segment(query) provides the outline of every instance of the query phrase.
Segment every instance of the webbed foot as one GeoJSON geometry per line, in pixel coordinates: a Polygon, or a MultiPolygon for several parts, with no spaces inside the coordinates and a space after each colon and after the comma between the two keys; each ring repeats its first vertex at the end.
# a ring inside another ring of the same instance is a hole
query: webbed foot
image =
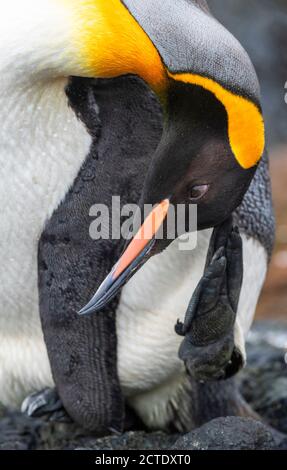
{"type": "Polygon", "coordinates": [[[211,239],[204,273],[192,297],[187,310],[184,323],[178,322],[175,328],[176,332],[184,338],[179,351],[179,357],[184,361],[190,376],[197,380],[202,381],[226,379],[234,375],[243,366],[243,359],[241,353],[234,344],[234,327],[243,275],[242,241],[238,229],[232,225],[231,219],[214,229],[211,239]]]}

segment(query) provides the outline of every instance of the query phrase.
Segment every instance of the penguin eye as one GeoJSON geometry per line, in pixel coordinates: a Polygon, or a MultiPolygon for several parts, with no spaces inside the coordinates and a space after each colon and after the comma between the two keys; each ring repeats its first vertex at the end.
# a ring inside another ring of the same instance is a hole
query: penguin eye
{"type": "Polygon", "coordinates": [[[200,199],[207,193],[209,186],[205,184],[203,185],[198,185],[192,186],[189,190],[189,199],[192,201],[196,201],[200,199]]]}

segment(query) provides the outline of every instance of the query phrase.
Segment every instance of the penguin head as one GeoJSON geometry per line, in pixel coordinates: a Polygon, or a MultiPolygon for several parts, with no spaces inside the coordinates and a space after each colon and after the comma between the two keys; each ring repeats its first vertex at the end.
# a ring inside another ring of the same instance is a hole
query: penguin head
{"type": "Polygon", "coordinates": [[[256,164],[244,169],[236,158],[232,150],[228,133],[228,115],[222,103],[209,91],[199,86],[173,81],[170,86],[168,101],[168,112],[162,138],[152,160],[143,190],[142,203],[156,205],[167,198],[176,210],[177,205],[185,205],[187,210],[191,204],[197,205],[197,224],[198,230],[214,227],[224,221],[239,206],[256,170],[256,164]]]}
{"type": "Polygon", "coordinates": [[[228,121],[226,109],[212,93],[199,86],[173,81],[170,86],[168,101],[168,111],[161,140],[153,156],[144,184],[139,205],[142,224],[132,241],[128,243],[122,255],[93,298],[80,313],[84,314],[102,309],[118,292],[121,287],[152,257],[162,252],[174,239],[189,231],[194,221],[189,219],[195,212],[190,210],[191,205],[196,206],[197,212],[196,230],[201,230],[214,227],[225,221],[240,204],[248,188],[256,170],[256,165],[244,169],[235,157],[230,144],[228,133],[228,121]],[[172,229],[174,236],[170,238],[168,223],[170,214],[173,219],[172,229]],[[184,215],[184,226],[178,223],[179,209],[184,215]],[[153,207],[147,217],[145,207],[153,207]],[[158,231],[161,231],[161,237],[157,237],[158,231]]]}
{"type": "MultiPolygon", "coordinates": [[[[168,233],[167,220],[172,207],[176,219],[179,205],[185,209],[185,230],[190,228],[189,211],[190,205],[197,205],[197,230],[215,227],[228,218],[241,202],[250,184],[264,150],[264,125],[259,100],[259,89],[256,74],[246,53],[232,36],[208,14],[197,7],[194,2],[179,1],[183,9],[187,6],[191,21],[188,32],[179,28],[177,37],[165,42],[158,32],[166,29],[155,29],[137,16],[138,10],[137,1],[124,1],[161,55],[161,62],[153,65],[162,69],[153,75],[162,78],[158,81],[149,83],[162,102],[164,113],[164,123],[162,137],[154,154],[145,180],[139,205],[142,217],[142,224],[134,237],[128,244],[122,255],[93,298],[79,313],[84,314],[102,309],[131,277],[148,259],[164,250],[172,241],[168,233]],[[183,49],[187,51],[186,37],[191,41],[189,58],[187,52],[181,54],[180,41],[184,38],[183,49]],[[205,62],[200,55],[196,62],[193,51],[202,50],[205,62]],[[154,206],[149,215],[145,215],[145,205],[154,206]],[[159,239],[156,234],[162,228],[163,237],[159,239]],[[202,28],[206,31],[207,37],[201,38],[202,28]],[[174,42],[178,48],[173,49],[174,42]]],[[[162,2],[147,0],[141,8],[156,6],[164,10],[162,2]]],[[[187,12],[180,10],[182,25],[186,24],[187,12]]],[[[183,234],[176,231],[175,238],[183,234]]],[[[147,74],[144,78],[148,83],[147,74]]]]}

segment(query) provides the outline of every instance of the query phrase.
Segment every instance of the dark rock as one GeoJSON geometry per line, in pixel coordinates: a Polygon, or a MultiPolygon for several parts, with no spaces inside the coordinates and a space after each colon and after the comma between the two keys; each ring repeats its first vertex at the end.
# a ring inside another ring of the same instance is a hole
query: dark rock
{"type": "Polygon", "coordinates": [[[254,410],[271,425],[282,432],[287,433],[287,366],[286,362],[287,342],[287,324],[270,322],[267,321],[256,324],[249,335],[249,340],[247,346],[247,353],[248,361],[247,366],[238,377],[242,394],[251,405],[254,410]]]}
{"type": "Polygon", "coordinates": [[[122,435],[105,437],[100,439],[83,439],[82,441],[74,442],[65,448],[69,450],[73,449],[78,450],[151,450],[163,450],[170,449],[178,437],[178,435],[168,435],[158,432],[148,434],[144,432],[129,432],[122,435]]]}
{"type": "Polygon", "coordinates": [[[287,449],[287,439],[282,435],[271,428],[259,422],[249,418],[227,417],[225,418],[218,418],[206,424],[192,432],[185,435],[178,439],[173,448],[177,450],[260,450],[287,449]]]}
{"type": "Polygon", "coordinates": [[[171,448],[182,449],[264,449],[282,448],[287,449],[287,437],[271,428],[270,426],[287,434],[287,367],[286,363],[287,339],[287,323],[261,322],[254,326],[249,336],[247,347],[248,364],[238,377],[242,394],[255,411],[263,418],[266,424],[247,418],[229,417],[216,419],[178,439],[178,435],[169,435],[159,432],[154,433],[132,432],[98,438],[86,432],[72,424],[48,422],[39,418],[31,419],[17,412],[10,412],[0,408],[0,449],[20,450],[33,449],[91,449],[96,450],[153,449],[162,450],[171,448]]]}
{"type": "Polygon", "coordinates": [[[35,448],[37,441],[38,428],[42,424],[37,420],[30,420],[22,415],[21,413],[12,413],[6,412],[5,417],[1,419],[0,424],[0,450],[27,450],[35,448]]]}
{"type": "Polygon", "coordinates": [[[155,449],[162,450],[170,448],[174,443],[179,435],[169,435],[159,432],[152,433],[138,432],[130,432],[119,435],[113,435],[102,438],[98,438],[89,434],[72,424],[47,422],[41,419],[35,418],[28,418],[20,413],[6,412],[6,416],[0,422],[0,450],[51,450],[49,449],[60,450],[86,449],[95,450],[120,450],[131,449],[144,450],[155,449]]]}

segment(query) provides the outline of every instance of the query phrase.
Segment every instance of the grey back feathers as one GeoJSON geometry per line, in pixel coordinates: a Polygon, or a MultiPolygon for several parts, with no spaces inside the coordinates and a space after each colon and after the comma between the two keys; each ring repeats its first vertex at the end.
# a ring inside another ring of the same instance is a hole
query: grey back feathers
{"type": "Polygon", "coordinates": [[[184,72],[196,74],[213,79],[228,89],[248,98],[259,105],[259,86],[256,74],[248,55],[239,42],[208,12],[206,2],[202,2],[190,0],[145,0],[144,2],[136,0],[121,0],[147,34],[160,54],[163,61],[168,70],[173,73],[184,72]]]}

